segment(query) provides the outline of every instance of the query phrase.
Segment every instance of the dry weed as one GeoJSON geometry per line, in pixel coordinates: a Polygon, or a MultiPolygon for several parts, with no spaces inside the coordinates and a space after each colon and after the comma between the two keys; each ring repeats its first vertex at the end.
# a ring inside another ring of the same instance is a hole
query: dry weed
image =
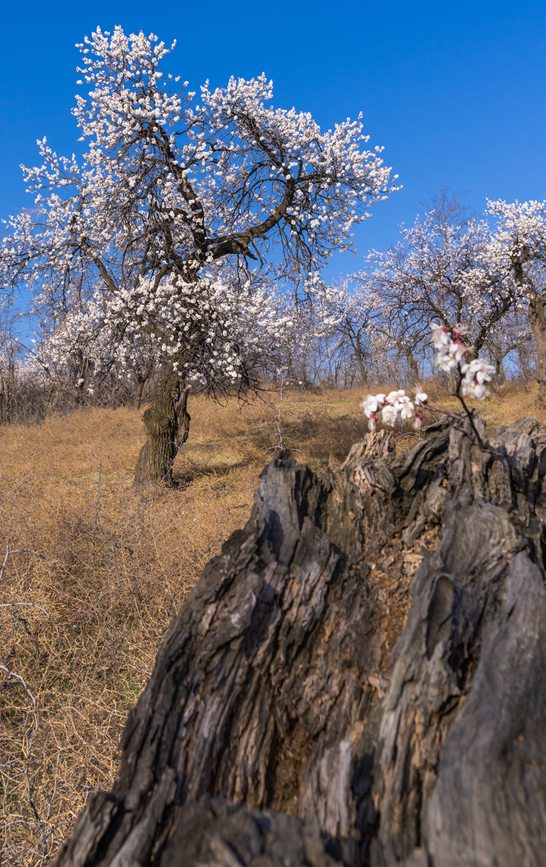
{"type": "MultiPolygon", "coordinates": [[[[0,428],[0,696],[0,789],[4,829],[0,862],[12,865],[37,865],[49,862],[92,790],[109,787],[115,774],[118,743],[128,708],[133,705],[151,671],[156,652],[170,620],[206,562],[214,555],[231,531],[245,524],[259,472],[279,440],[279,424],[284,446],[318,470],[337,465],[365,429],[358,406],[363,394],[356,392],[291,393],[240,407],[232,401],[220,406],[200,397],[191,404],[192,433],[176,464],[179,489],[136,494],[130,486],[142,435],[139,413],[128,409],[79,411],[68,417],[50,417],[42,425],[0,428]]],[[[486,418],[499,424],[530,412],[528,388],[509,386],[484,405],[486,418]]],[[[412,436],[406,434],[400,444],[410,444],[412,436]]]]}

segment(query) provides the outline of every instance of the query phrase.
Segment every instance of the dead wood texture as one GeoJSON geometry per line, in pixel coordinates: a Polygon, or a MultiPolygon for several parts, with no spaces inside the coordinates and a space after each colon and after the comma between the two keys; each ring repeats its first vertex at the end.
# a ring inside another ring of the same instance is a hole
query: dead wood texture
{"type": "Polygon", "coordinates": [[[111,793],[94,795],[59,858],[61,867],[177,865],[208,867],[326,867],[333,864],[420,867],[540,867],[546,852],[546,594],[544,586],[544,476],[546,472],[546,428],[526,418],[499,434],[483,452],[459,426],[436,425],[408,452],[396,457],[388,433],[373,434],[355,446],[341,470],[321,479],[283,453],[264,469],[250,522],[227,542],[220,556],[210,564],[167,635],[149,683],[126,724],[120,773],[111,793]]]}

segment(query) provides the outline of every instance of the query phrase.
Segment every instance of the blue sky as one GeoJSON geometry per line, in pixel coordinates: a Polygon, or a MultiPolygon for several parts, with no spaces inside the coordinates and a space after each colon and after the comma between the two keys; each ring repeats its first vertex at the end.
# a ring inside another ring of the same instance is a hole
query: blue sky
{"type": "Polygon", "coordinates": [[[1,13],[4,37],[0,58],[0,115],[3,129],[0,144],[0,216],[26,204],[18,163],[34,163],[36,138],[45,134],[59,152],[75,148],[75,126],[69,110],[74,100],[78,53],[73,45],[98,25],[107,30],[119,23],[127,30],[154,32],[167,41],[177,37],[178,44],[172,63],[196,87],[206,78],[221,85],[230,74],[251,76],[264,70],[275,82],[276,104],[310,111],[324,127],[362,110],[372,143],[385,145],[385,160],[399,173],[404,189],[376,207],[374,215],[356,234],[359,257],[343,257],[333,268],[356,271],[369,247],[387,247],[397,239],[399,223],[411,221],[427,200],[445,186],[479,212],[486,198],[546,198],[546,2],[376,3],[343,0],[309,3],[281,0],[271,3],[179,2],[48,3],[7,3],[1,13]]]}

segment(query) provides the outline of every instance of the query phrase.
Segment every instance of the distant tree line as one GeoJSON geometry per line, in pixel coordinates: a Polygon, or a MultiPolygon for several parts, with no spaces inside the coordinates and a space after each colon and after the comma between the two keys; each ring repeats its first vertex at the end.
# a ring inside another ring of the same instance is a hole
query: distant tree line
{"type": "MultiPolygon", "coordinates": [[[[540,202],[489,202],[483,219],[468,217],[463,206],[444,193],[411,227],[403,227],[399,242],[385,252],[372,251],[364,269],[333,286],[315,282],[313,295],[294,302],[291,296],[284,297],[281,326],[272,337],[267,352],[258,352],[249,367],[247,387],[268,388],[283,382],[297,388],[349,388],[384,383],[413,385],[432,376],[430,322],[464,325],[469,343],[494,363],[498,384],[507,378],[538,379],[540,401],[544,401],[546,353],[546,206],[540,202]]],[[[130,353],[122,366],[112,363],[99,369],[80,345],[59,355],[58,342],[67,338],[64,331],[45,334],[29,355],[14,336],[17,328],[6,320],[0,334],[0,422],[5,423],[38,419],[50,411],[66,411],[83,405],[113,406],[132,405],[138,408],[154,398],[161,367],[153,340],[141,342],[138,353],[130,353]]],[[[193,389],[222,393],[221,382],[195,384],[193,389]]]]}

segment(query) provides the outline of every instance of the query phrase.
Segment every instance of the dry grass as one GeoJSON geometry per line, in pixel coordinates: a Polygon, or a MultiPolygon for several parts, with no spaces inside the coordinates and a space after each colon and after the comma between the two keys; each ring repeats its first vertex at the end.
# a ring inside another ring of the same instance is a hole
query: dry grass
{"type": "MultiPolygon", "coordinates": [[[[494,429],[499,427],[508,425],[518,418],[529,416],[534,416],[542,423],[546,423],[546,409],[538,407],[538,389],[535,383],[507,383],[494,391],[488,399],[482,402],[476,401],[474,405],[489,427],[494,429]]],[[[443,400],[443,405],[453,410],[458,411],[457,400],[443,400]]]]}
{"type": "MultiPolygon", "coordinates": [[[[0,428],[0,666],[0,783],[4,828],[0,863],[34,866],[49,861],[92,790],[109,786],[115,773],[118,741],[128,708],[134,703],[151,670],[157,648],[174,613],[205,564],[231,532],[247,520],[259,471],[279,440],[278,407],[283,444],[319,471],[342,460],[352,442],[365,430],[358,408],[361,391],[285,395],[282,404],[259,402],[240,409],[234,401],[220,407],[202,397],[192,401],[193,431],[176,464],[179,489],[138,494],[131,489],[132,473],[143,434],[138,412],[127,410],[82,410],[68,417],[51,417],[41,425],[0,428]]],[[[508,386],[483,406],[485,417],[494,424],[504,424],[521,415],[533,414],[533,389],[508,386]]],[[[413,434],[404,435],[400,445],[411,443],[413,434]]]]}

